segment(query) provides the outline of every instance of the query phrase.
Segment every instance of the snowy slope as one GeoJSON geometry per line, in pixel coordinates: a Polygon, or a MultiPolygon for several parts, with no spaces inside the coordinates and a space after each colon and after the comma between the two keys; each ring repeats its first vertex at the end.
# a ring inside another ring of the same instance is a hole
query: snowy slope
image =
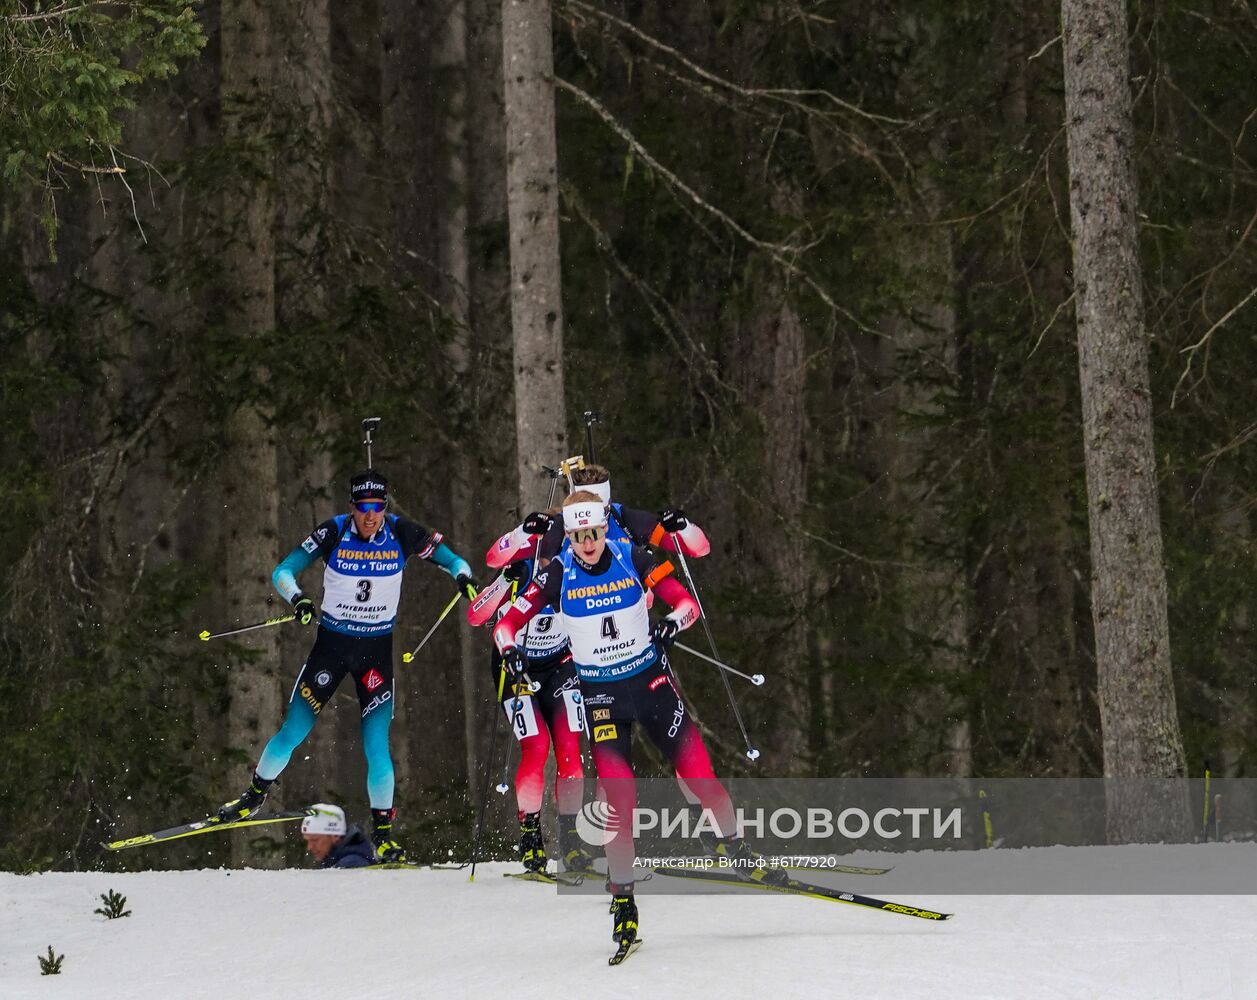
{"type": "MultiPolygon", "coordinates": [[[[239,995],[286,1000],[359,997],[481,997],[493,1000],[553,1000],[557,997],[742,998],[846,997],[873,998],[1107,998],[1257,999],[1257,898],[1250,896],[915,896],[907,901],[957,913],[944,925],[813,900],[766,895],[640,896],[644,948],[620,969],[604,964],[612,949],[605,896],[561,896],[551,887],[501,878],[505,864],[482,867],[473,885],[462,871],[197,871],[191,872],[0,874],[0,998],[206,998],[239,995]],[[135,915],[111,922],[93,914],[100,894],[111,888],[124,893],[135,915]],[[51,944],[66,956],[62,975],[41,978],[36,957],[51,944]]],[[[887,897],[877,879],[829,875],[825,881],[887,897]]]]}

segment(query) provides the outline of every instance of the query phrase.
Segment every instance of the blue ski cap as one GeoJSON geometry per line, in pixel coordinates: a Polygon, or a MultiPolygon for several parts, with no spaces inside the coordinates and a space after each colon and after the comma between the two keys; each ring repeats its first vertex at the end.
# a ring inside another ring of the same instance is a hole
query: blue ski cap
{"type": "Polygon", "coordinates": [[[353,503],[366,500],[386,500],[388,496],[388,484],[386,479],[379,471],[372,469],[368,469],[354,475],[350,481],[350,498],[353,503]]]}

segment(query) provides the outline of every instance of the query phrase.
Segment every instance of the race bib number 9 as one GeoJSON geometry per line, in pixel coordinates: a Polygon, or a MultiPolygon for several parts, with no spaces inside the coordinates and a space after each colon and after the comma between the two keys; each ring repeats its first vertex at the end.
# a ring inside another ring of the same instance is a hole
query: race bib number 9
{"type": "Polygon", "coordinates": [[[571,732],[583,732],[585,728],[583,702],[580,690],[569,689],[562,692],[566,711],[567,724],[571,732]]]}
{"type": "Polygon", "coordinates": [[[517,739],[521,740],[530,736],[536,736],[539,732],[533,697],[528,694],[517,699],[508,697],[503,703],[504,711],[517,739]]]}

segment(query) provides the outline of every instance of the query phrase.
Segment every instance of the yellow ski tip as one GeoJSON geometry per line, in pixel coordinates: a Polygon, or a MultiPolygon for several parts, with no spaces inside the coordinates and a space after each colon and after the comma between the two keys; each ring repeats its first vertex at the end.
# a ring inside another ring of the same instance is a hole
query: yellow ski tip
{"type": "Polygon", "coordinates": [[[126,848],[138,846],[154,842],[154,836],[151,834],[145,834],[123,840],[110,842],[101,844],[108,850],[113,851],[120,850],[126,848]]]}
{"type": "Polygon", "coordinates": [[[211,634],[208,630],[204,630],[199,633],[199,637],[202,641],[206,641],[210,638],[211,634]]]}

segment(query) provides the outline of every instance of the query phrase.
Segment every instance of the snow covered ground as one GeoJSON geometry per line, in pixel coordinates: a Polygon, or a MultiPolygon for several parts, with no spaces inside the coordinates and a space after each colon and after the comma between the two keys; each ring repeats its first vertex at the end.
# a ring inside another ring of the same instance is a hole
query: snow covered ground
{"type": "Polygon", "coordinates": [[[227,996],[313,1000],[348,997],[553,999],[557,997],[758,998],[816,997],[1116,1000],[1257,999],[1257,896],[911,896],[889,892],[879,878],[827,875],[823,882],[957,913],[942,925],[818,900],[771,895],[639,896],[644,947],[621,968],[605,966],[612,949],[606,897],[561,895],[548,886],[502,878],[509,865],[482,866],[474,883],[458,871],[224,871],[0,875],[0,998],[218,999],[227,996]],[[133,916],[111,922],[92,913],[109,888],[126,894],[133,916]],[[41,978],[37,959],[51,945],[66,957],[61,975],[41,978]]]}

